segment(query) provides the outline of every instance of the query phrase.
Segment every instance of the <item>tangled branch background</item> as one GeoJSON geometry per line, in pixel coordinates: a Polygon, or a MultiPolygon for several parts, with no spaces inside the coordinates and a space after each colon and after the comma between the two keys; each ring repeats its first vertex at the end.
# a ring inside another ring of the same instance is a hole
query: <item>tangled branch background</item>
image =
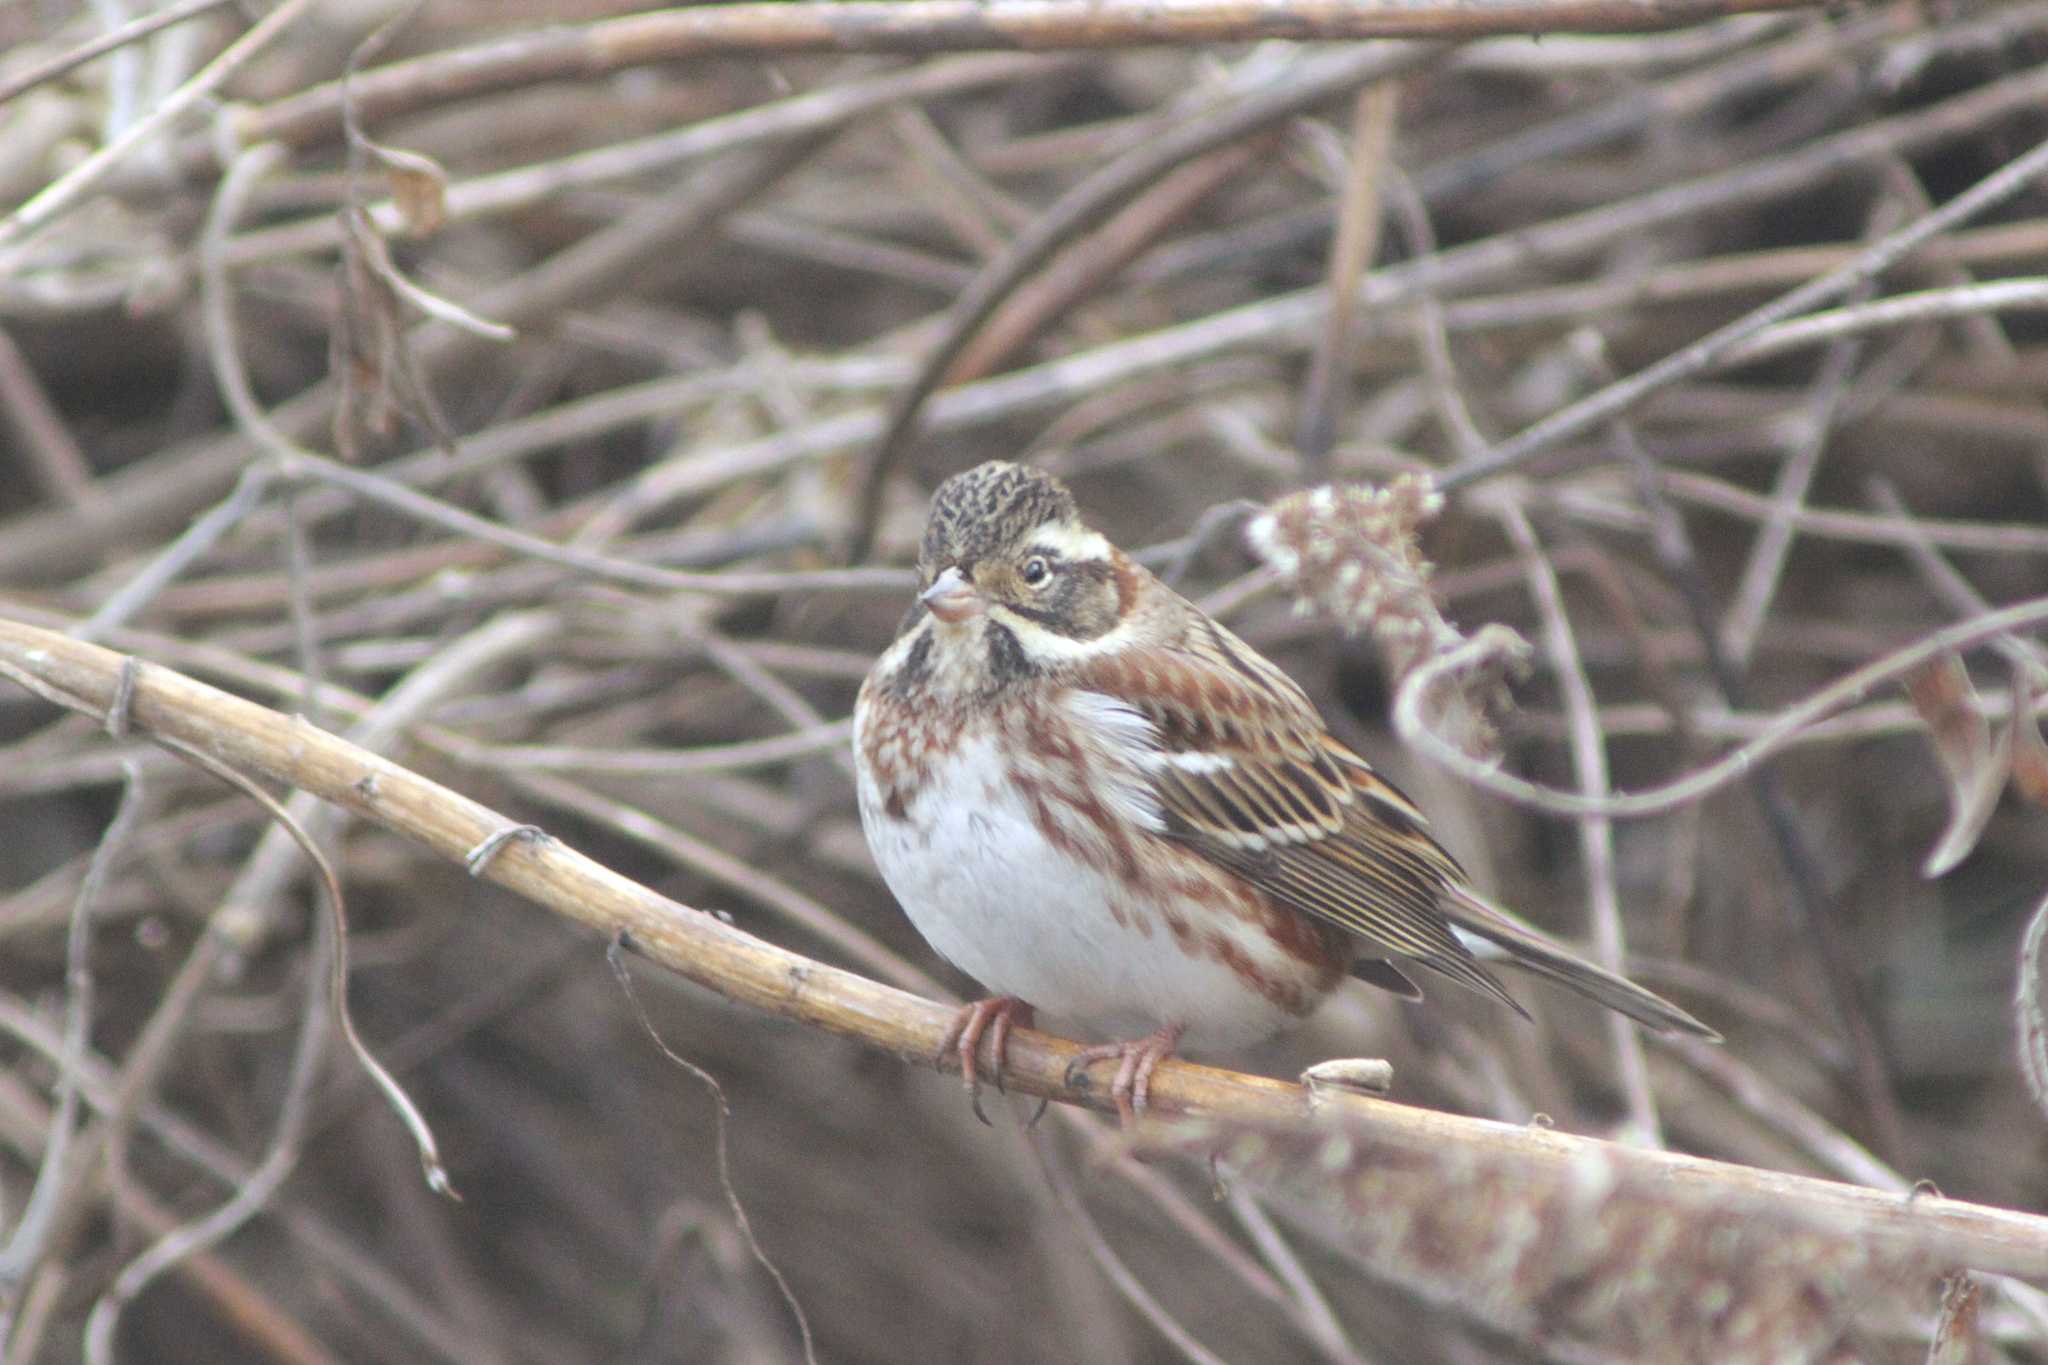
{"type": "Polygon", "coordinates": [[[242,723],[192,700],[172,748],[154,682],[103,660],[94,697],[37,673],[62,652],[5,634],[0,727],[0,1332],[7,1360],[885,1360],[2048,1359],[2048,1314],[2024,1286],[1954,1274],[1966,1265],[2042,1276],[2027,1219],[1969,1215],[1953,1199],[2030,1211],[2048,1199],[2048,1044],[2038,987],[2048,873],[2041,625],[2048,620],[2048,4],[1683,13],[1539,0],[1517,11],[1270,7],[971,4],[708,6],[636,16],[607,1],[239,6],[0,7],[0,617],[142,658],[322,728],[540,831],[477,849],[475,872],[382,824],[372,769],[319,801],[202,741],[242,723]],[[1161,1137],[1193,1160],[1140,1162],[1084,1110],[1014,1099],[981,1128],[951,1082],[852,1041],[914,1053],[918,1024],[819,1023],[837,979],[783,964],[788,997],[701,990],[571,921],[494,886],[494,858],[546,860],[551,840],[795,953],[934,1000],[969,988],[924,950],[873,874],[856,825],[843,718],[903,611],[925,495],[943,475],[995,456],[1056,469],[1109,532],[1299,677],[1343,736],[1416,796],[1482,886],[1714,1023],[1725,1047],[1652,1039],[1532,985],[1533,1027],[1444,989],[1414,1007],[1358,989],[1261,1055],[1213,1060],[1280,1077],[1334,1056],[1388,1058],[1398,1102],[1886,1190],[1883,1237],[1752,1189],[1642,1178],[1622,1157],[1530,1164],[1547,1139],[1397,1141],[1232,1115],[1161,1137]],[[461,1202],[433,1195],[389,1093],[415,1105],[461,1202]],[[345,914],[351,1038],[334,1026],[335,909],[345,914]]]}

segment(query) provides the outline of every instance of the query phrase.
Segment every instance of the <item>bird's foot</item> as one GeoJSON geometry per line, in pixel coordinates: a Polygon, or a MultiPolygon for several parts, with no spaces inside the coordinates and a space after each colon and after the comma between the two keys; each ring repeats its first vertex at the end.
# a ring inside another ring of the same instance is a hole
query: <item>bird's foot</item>
{"type": "Polygon", "coordinates": [[[1185,1025],[1170,1025],[1142,1038],[1087,1047],[1073,1056],[1065,1070],[1068,1085],[1076,1084],[1076,1075],[1093,1061],[1115,1059],[1119,1062],[1110,1090],[1123,1127],[1130,1128],[1148,1107],[1151,1077],[1158,1064],[1173,1053],[1185,1029],[1185,1025]]]}

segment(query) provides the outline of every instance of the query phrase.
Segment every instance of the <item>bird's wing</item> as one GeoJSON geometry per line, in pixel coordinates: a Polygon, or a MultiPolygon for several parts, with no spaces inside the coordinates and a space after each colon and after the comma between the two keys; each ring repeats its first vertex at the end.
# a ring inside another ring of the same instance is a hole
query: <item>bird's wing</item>
{"type": "Polygon", "coordinates": [[[1384,956],[1423,965],[1525,1012],[1452,931],[1442,905],[1447,886],[1464,882],[1463,870],[1435,841],[1421,812],[1366,762],[1330,736],[1313,706],[1292,680],[1221,626],[1198,614],[1171,645],[1125,646],[1087,661],[1073,674],[1074,685],[1150,722],[1135,764],[1148,778],[1168,834],[1251,881],[1278,902],[1342,928],[1363,941],[1364,957],[1384,956]]]}

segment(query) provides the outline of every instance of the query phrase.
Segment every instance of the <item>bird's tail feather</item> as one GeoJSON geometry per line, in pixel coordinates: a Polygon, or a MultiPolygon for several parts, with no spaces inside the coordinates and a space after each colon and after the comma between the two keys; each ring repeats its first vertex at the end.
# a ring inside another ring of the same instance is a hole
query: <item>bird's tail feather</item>
{"type": "Polygon", "coordinates": [[[1622,977],[1581,958],[1467,888],[1451,886],[1443,905],[1452,923],[1481,955],[1552,981],[1659,1032],[1688,1034],[1717,1042],[1722,1036],[1676,1005],[1622,977]]]}

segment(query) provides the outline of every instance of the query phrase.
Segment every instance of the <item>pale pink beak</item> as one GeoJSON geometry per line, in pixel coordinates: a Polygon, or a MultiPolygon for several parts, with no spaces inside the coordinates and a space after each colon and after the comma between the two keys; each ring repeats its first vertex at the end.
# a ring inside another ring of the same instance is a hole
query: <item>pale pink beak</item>
{"type": "Polygon", "coordinates": [[[938,619],[948,624],[958,624],[982,613],[985,606],[983,598],[962,575],[957,567],[948,567],[919,597],[938,619]]]}

